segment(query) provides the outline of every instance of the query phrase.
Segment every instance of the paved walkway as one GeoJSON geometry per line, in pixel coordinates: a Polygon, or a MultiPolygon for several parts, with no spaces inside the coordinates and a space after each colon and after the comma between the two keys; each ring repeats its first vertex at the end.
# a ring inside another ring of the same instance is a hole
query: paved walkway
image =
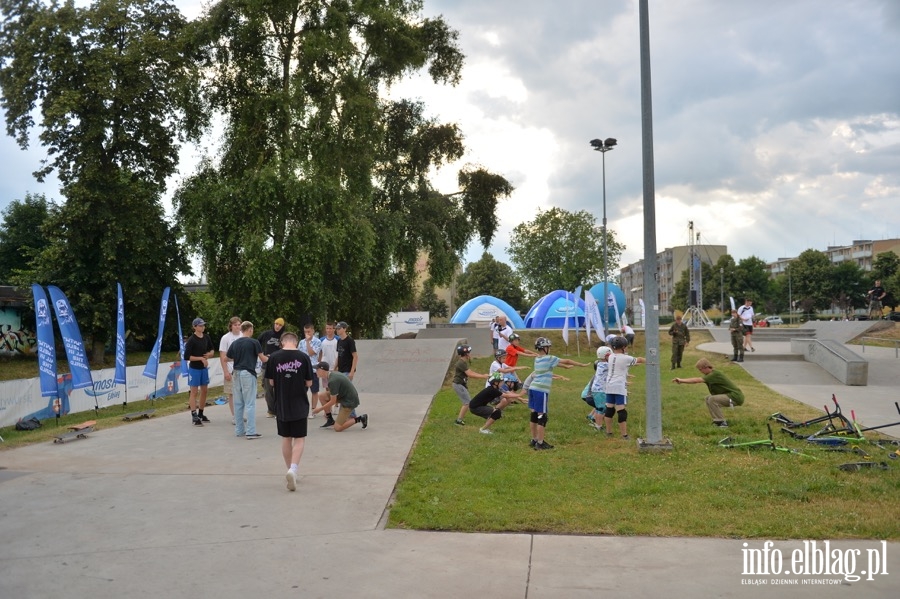
{"type": "MultiPolygon", "coordinates": [[[[49,442],[0,453],[0,598],[86,597],[120,599],[124,597],[245,599],[292,597],[441,598],[474,597],[541,599],[615,597],[836,597],[860,599],[896,597],[900,572],[900,543],[886,545],[886,575],[836,586],[839,576],[812,577],[830,584],[783,587],[775,583],[791,577],[742,577],[744,542],[738,539],[702,539],[447,533],[383,529],[393,489],[455,348],[455,340],[357,342],[364,359],[358,376],[363,408],[370,416],[370,427],[340,433],[314,428],[322,419],[313,420],[296,494],[285,491],[283,466],[273,421],[261,416],[257,428],[266,436],[254,441],[234,438],[226,406],[210,407],[211,425],[193,428],[186,413],[95,432],[87,439],[56,446],[49,442]],[[763,587],[744,584],[750,579],[767,581],[763,587]]],[[[856,571],[864,569],[865,549],[882,550],[878,541],[831,542],[831,550],[864,550],[856,571]]],[[[774,541],[783,556],[803,547],[801,541],[774,541]]],[[[748,548],[762,548],[762,541],[752,541],[748,548]]]]}

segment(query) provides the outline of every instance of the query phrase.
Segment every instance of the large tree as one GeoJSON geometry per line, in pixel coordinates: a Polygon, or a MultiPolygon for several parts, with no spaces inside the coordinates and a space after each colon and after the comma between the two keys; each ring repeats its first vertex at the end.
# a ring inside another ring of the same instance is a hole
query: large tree
{"type": "MultiPolygon", "coordinates": [[[[507,251],[524,283],[530,299],[534,300],[554,290],[573,290],[579,285],[590,286],[601,280],[604,271],[603,252],[603,231],[592,214],[586,211],[570,212],[556,206],[546,211],[540,211],[532,221],[521,223],[514,228],[512,236],[513,242],[507,251]]],[[[607,272],[610,278],[619,271],[619,261],[625,246],[616,241],[614,232],[607,230],[607,272]]]]}
{"type": "Polygon", "coordinates": [[[807,312],[829,308],[833,298],[830,274],[833,266],[826,254],[817,250],[808,249],[791,262],[788,267],[790,273],[793,299],[807,312]]]}
{"type": "Polygon", "coordinates": [[[208,52],[205,86],[210,109],[223,114],[223,146],[178,191],[174,200],[185,225],[188,243],[200,254],[212,292],[218,299],[240,298],[248,314],[260,318],[303,314],[347,320],[358,334],[379,334],[387,314],[402,307],[413,297],[416,259],[423,249],[428,255],[429,275],[437,285],[448,283],[467,245],[477,235],[483,245],[489,244],[497,225],[496,202],[513,190],[505,179],[473,166],[458,173],[459,190],[436,191],[428,178],[434,170],[463,156],[461,131],[430,118],[421,102],[386,99],[385,88],[406,76],[426,68],[435,83],[457,83],[463,58],[456,44],[457,34],[440,18],[422,19],[420,0],[306,2],[299,0],[222,0],[210,6],[198,26],[198,41],[208,52]]]}
{"type": "Polygon", "coordinates": [[[24,201],[14,200],[2,213],[3,220],[0,224],[0,284],[7,285],[12,284],[12,275],[17,271],[24,271],[30,268],[30,263],[47,245],[47,239],[43,232],[42,228],[48,217],[51,205],[42,194],[38,195],[26,194],[24,201]]]}
{"type": "Polygon", "coordinates": [[[126,316],[150,327],[162,287],[175,283],[176,274],[189,271],[185,257],[177,242],[179,231],[165,220],[160,200],[166,178],[175,173],[180,137],[198,133],[202,119],[192,94],[198,75],[196,57],[181,35],[188,25],[174,5],[160,0],[97,0],[87,6],[37,0],[0,0],[0,10],[6,17],[0,29],[0,83],[8,133],[25,149],[36,112],[40,115],[38,138],[49,156],[35,176],[40,180],[55,169],[67,202],[53,211],[46,228],[51,242],[20,281],[58,284],[68,295],[93,346],[93,360],[102,359],[103,348],[114,329],[116,280],[125,288],[126,316]]]}
{"type": "Polygon", "coordinates": [[[458,306],[469,300],[480,295],[490,295],[506,302],[519,311],[526,309],[525,300],[520,277],[508,264],[498,261],[486,251],[478,261],[468,264],[463,272],[457,277],[456,292],[456,300],[458,306]]]}

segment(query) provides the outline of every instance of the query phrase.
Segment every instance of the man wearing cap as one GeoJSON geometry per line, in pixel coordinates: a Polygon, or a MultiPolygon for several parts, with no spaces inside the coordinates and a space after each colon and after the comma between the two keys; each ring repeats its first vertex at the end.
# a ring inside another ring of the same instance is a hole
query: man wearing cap
{"type": "Polygon", "coordinates": [[[214,355],[214,346],[209,336],[205,334],[205,321],[201,318],[195,318],[192,323],[194,333],[185,341],[183,358],[188,364],[189,405],[191,410],[193,425],[202,426],[204,422],[210,422],[204,414],[204,409],[206,402],[209,381],[208,366],[208,359],[214,355]]]}
{"type": "Polygon", "coordinates": [[[356,372],[358,361],[358,355],[354,339],[348,335],[348,324],[343,321],[339,321],[335,328],[338,336],[337,349],[336,371],[345,375],[352,381],[356,372]]]}
{"type": "Polygon", "coordinates": [[[333,424],[333,431],[341,432],[351,427],[358,422],[362,423],[362,428],[366,429],[368,425],[368,415],[364,414],[357,416],[355,410],[360,404],[358,393],[349,377],[339,372],[331,372],[328,363],[320,362],[317,366],[316,375],[328,381],[327,386],[330,398],[328,402],[323,406],[316,408],[315,412],[324,411],[329,414],[332,406],[336,404],[341,406],[337,417],[333,424]]]}
{"type": "Polygon", "coordinates": [[[288,491],[296,491],[298,465],[304,449],[310,405],[307,393],[312,385],[314,375],[312,362],[307,352],[299,348],[298,334],[287,332],[281,337],[282,347],[270,356],[266,365],[265,375],[274,389],[277,413],[276,420],[278,434],[282,439],[281,449],[285,465],[288,469],[285,476],[288,491]]]}
{"type": "Polygon", "coordinates": [[[257,359],[266,364],[268,357],[263,352],[259,341],[253,337],[254,327],[253,322],[245,321],[240,324],[241,336],[231,344],[227,352],[227,356],[233,363],[235,419],[235,436],[250,439],[258,439],[261,435],[256,432],[256,420],[255,416],[256,404],[257,378],[256,367],[257,359]]]}
{"type": "MultiPolygon", "coordinates": [[[[258,339],[264,355],[269,356],[281,347],[280,337],[284,331],[285,320],[279,317],[275,319],[272,329],[261,334],[258,339]]],[[[263,386],[267,407],[267,417],[274,418],[276,414],[275,409],[275,403],[273,390],[267,378],[263,377],[263,386]]]]}

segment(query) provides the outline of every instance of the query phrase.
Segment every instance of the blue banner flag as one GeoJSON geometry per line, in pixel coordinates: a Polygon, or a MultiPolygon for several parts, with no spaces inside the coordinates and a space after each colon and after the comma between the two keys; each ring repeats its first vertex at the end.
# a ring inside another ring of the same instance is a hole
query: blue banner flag
{"type": "Polygon", "coordinates": [[[117,336],[115,366],[114,383],[126,385],[126,363],[125,330],[124,304],[121,284],[117,282],[117,336]]]}
{"type": "Polygon", "coordinates": [[[48,289],[53,304],[72,376],[73,389],[93,388],[91,372],[81,334],[73,311],[64,293],[58,288],[51,285],[48,289]]]}
{"type": "Polygon", "coordinates": [[[166,287],[163,292],[161,303],[158,331],[158,335],[151,353],[142,375],[149,378],[156,379],[161,351],[161,347],[168,304],[168,300],[170,292],[170,288],[166,287]]]}
{"type": "Polygon", "coordinates": [[[176,316],[178,333],[179,343],[179,351],[181,366],[181,372],[183,376],[188,377],[188,362],[184,359],[185,345],[184,337],[182,333],[180,314],[177,299],[177,295],[173,296],[176,309],[176,316]]]}
{"type": "Polygon", "coordinates": [[[57,371],[54,338],[50,309],[45,292],[42,287],[36,284],[31,284],[34,298],[34,307],[36,318],[36,328],[39,374],[41,393],[41,397],[56,397],[58,393],[57,371]]]}

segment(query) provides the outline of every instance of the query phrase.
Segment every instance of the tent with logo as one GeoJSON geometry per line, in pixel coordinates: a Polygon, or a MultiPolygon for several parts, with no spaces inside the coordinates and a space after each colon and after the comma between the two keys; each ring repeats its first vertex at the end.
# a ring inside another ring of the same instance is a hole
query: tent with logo
{"type": "Polygon", "coordinates": [[[571,292],[556,290],[544,296],[534,304],[525,317],[525,327],[538,329],[549,328],[563,328],[566,318],[569,318],[569,327],[574,328],[577,320],[577,326],[583,328],[585,320],[584,303],[583,298],[574,298],[571,292]]]}
{"type": "MultiPolygon", "coordinates": [[[[604,282],[599,282],[589,289],[595,299],[600,310],[600,314],[605,318],[608,326],[615,327],[616,319],[616,314],[613,306],[603,300],[604,292],[604,282]],[[607,311],[604,315],[603,308],[605,304],[607,307],[607,311]]],[[[626,306],[625,294],[619,285],[607,281],[607,291],[613,295],[620,315],[624,313],[626,306]]]]}
{"type": "Polygon", "coordinates": [[[516,310],[506,302],[490,295],[482,295],[471,299],[462,304],[450,320],[450,324],[477,323],[488,323],[496,316],[505,315],[513,329],[520,329],[525,328],[525,324],[516,310]]]}

